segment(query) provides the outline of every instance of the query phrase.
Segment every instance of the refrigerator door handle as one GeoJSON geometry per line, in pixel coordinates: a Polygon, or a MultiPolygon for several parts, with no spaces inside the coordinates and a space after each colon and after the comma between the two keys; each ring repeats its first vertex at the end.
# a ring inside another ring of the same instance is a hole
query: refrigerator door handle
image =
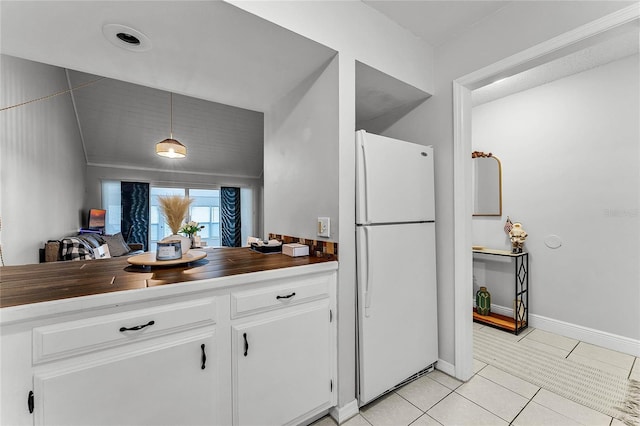
{"type": "Polygon", "coordinates": [[[364,300],[365,298],[365,317],[370,317],[369,311],[371,304],[371,296],[372,288],[371,281],[370,277],[372,276],[371,270],[372,264],[370,257],[369,238],[369,230],[367,227],[363,227],[365,240],[366,265],[364,269],[366,270],[365,287],[364,300]]]}
{"type": "Polygon", "coordinates": [[[364,188],[365,214],[365,224],[369,224],[370,222],[369,218],[370,204],[368,193],[368,185],[369,179],[367,169],[367,158],[364,140],[361,140],[360,143],[362,150],[362,156],[363,178],[364,182],[363,183],[364,188]]]}

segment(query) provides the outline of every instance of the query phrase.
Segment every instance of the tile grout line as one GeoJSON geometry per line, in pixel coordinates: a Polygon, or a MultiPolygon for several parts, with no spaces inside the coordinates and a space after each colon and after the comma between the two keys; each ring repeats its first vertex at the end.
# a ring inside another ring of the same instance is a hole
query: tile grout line
{"type": "MultiPolygon", "coordinates": [[[[599,359],[595,357],[584,354],[585,355],[576,355],[583,358],[601,363],[609,367],[614,367],[618,369],[625,369],[618,364],[605,361],[599,359]]],[[[595,345],[591,345],[608,351],[609,351],[631,356],[634,358],[631,367],[627,376],[627,379],[630,379],[630,376],[637,359],[638,358],[631,355],[621,352],[616,351],[603,347],[595,345]]],[[[590,345],[583,341],[579,341],[574,347],[567,355],[564,359],[569,359],[569,357],[582,342],[588,345],[590,345]]]]}
{"type": "Polygon", "coordinates": [[[365,420],[365,422],[371,426],[373,426],[373,422],[372,424],[366,417],[363,412],[359,409],[358,414],[361,418],[365,420]]]}
{"type": "Polygon", "coordinates": [[[569,357],[578,346],[578,345],[583,342],[579,341],[576,344],[569,352],[565,357],[565,359],[568,359],[569,357]]]}
{"type": "MultiPolygon", "coordinates": [[[[531,341],[548,346],[552,348],[558,350],[565,351],[568,349],[540,340],[534,339],[530,339],[531,341]]],[[[571,340],[576,340],[575,344],[569,352],[564,358],[566,359],[577,347],[582,341],[575,339],[567,338],[571,340]]],[[[520,342],[531,335],[537,329],[532,329],[531,332],[527,333],[523,338],[516,342],[520,342]]],[[[558,334],[554,333],[541,330],[542,331],[551,334],[558,334]]],[[[566,336],[557,335],[561,337],[565,337],[566,336]]]]}
{"type": "Polygon", "coordinates": [[[631,366],[629,373],[627,377],[628,380],[632,380],[631,376],[637,361],[638,361],[638,358],[636,357],[635,356],[631,366]]]}
{"type": "Polygon", "coordinates": [[[373,426],[373,424],[363,415],[361,414],[363,413],[359,413],[360,417],[363,419],[364,419],[365,422],[371,426],[373,426]]]}
{"type": "Polygon", "coordinates": [[[530,328],[527,325],[527,329],[530,329],[530,331],[524,334],[518,339],[517,338],[516,342],[520,342],[526,338],[529,334],[535,330],[536,329],[530,328]]]}
{"type": "Polygon", "coordinates": [[[438,424],[441,425],[443,424],[439,422],[432,417],[430,416],[425,412],[423,412],[423,414],[416,419],[411,422],[408,426],[410,426],[412,425],[420,419],[425,416],[427,416],[438,424]]]}
{"type": "MultiPolygon", "coordinates": [[[[402,395],[394,391],[394,393],[422,412],[423,414],[427,414],[427,411],[431,410],[434,407],[445,399],[453,393],[456,391],[452,390],[443,385],[438,382],[435,383],[437,383],[449,390],[449,393],[440,399],[434,404],[426,410],[423,410],[419,407],[414,404],[409,400],[402,395]]],[[[418,419],[415,419],[412,423],[416,421],[418,419]]],[[[419,418],[422,416],[418,417],[419,418]]]]}
{"type": "Polygon", "coordinates": [[[473,376],[477,375],[489,365],[489,364],[482,361],[476,359],[476,361],[480,362],[484,364],[486,364],[476,372],[474,374],[472,377],[473,379],[473,376]]]}
{"type": "MultiPolygon", "coordinates": [[[[569,419],[577,422],[578,420],[565,413],[558,411],[555,409],[549,406],[539,403],[538,404],[547,409],[559,415],[569,419]]],[[[613,417],[606,414],[602,413],[597,410],[592,409],[579,403],[577,403],[577,404],[590,410],[598,412],[603,415],[611,418],[610,423],[613,421],[613,417]]],[[[557,396],[567,399],[561,395],[558,394],[549,390],[545,390],[545,391],[557,396]]],[[[542,388],[538,391],[542,391],[543,389],[542,388]]],[[[533,396],[535,397],[536,396],[538,392],[533,396]]],[[[577,402],[573,401],[571,401],[575,403],[577,402]]],[[[532,400],[530,401],[533,401],[533,397],[532,400]]]]}
{"type": "MultiPolygon", "coordinates": [[[[424,414],[427,412],[421,409],[421,408],[417,406],[412,402],[396,391],[394,391],[395,394],[423,413],[424,414]]],[[[418,419],[414,419],[411,423],[416,422],[414,421],[418,419]]],[[[421,417],[420,415],[418,418],[421,417]]],[[[438,402],[440,402],[439,400],[438,402]]]]}
{"type": "MultiPolygon", "coordinates": [[[[538,393],[544,388],[538,386],[538,390],[534,395],[527,403],[516,417],[515,416],[512,422],[517,418],[525,407],[529,405],[530,402],[534,402],[533,400],[538,393]]],[[[559,412],[552,408],[542,404],[539,405],[541,405],[547,409],[548,409],[557,414],[570,419],[575,420],[564,413],[559,412]]],[[[565,359],[568,359],[569,355],[574,352],[574,351],[578,346],[581,343],[585,343],[579,340],[578,340],[571,350],[565,357],[565,359]]],[[[632,364],[631,371],[630,369],[629,378],[635,364],[640,358],[636,357],[634,357],[634,361],[632,364]]],[[[605,415],[610,418],[609,426],[613,426],[612,425],[614,419],[615,418],[606,414],[605,415]]],[[[579,403],[578,404],[586,408],[590,408],[583,405],[579,403]]],[[[547,343],[537,341],[538,343],[547,344],[547,343]]],[[[554,394],[555,395],[559,395],[555,393],[547,390],[549,392],[554,394]]],[[[488,380],[490,380],[489,379],[483,376],[482,377],[484,378],[488,380]]],[[[552,345],[548,345],[554,347],[556,347],[552,345]]],[[[524,379],[525,382],[530,383],[525,380],[524,379]]],[[[535,341],[537,340],[533,339],[531,339],[535,341]]],[[[501,370],[498,368],[500,371],[504,371],[502,370],[501,370]]],[[[557,349],[561,349],[563,348],[559,348],[557,349]]],[[[496,368],[498,367],[493,366],[496,368]]],[[[516,393],[517,395],[517,392],[513,392],[516,393]]],[[[495,413],[491,413],[494,414],[495,416],[495,413]]],[[[586,357],[589,358],[591,357],[586,357]]],[[[492,364],[487,364],[490,365],[492,364]]],[[[533,385],[536,386],[538,385],[533,385]]],[[[599,410],[594,410],[597,411],[599,410]]]]}
{"type": "MultiPolygon", "coordinates": [[[[517,392],[507,387],[484,376],[480,375],[482,378],[488,381],[497,385],[506,390],[515,394],[516,395],[520,396],[525,399],[529,399],[530,398],[517,392]]],[[[526,383],[538,388],[538,390],[534,393],[534,397],[540,390],[542,388],[538,386],[518,377],[512,375],[512,374],[502,370],[497,367],[493,366],[495,369],[507,374],[511,375],[516,378],[526,383]]]]}
{"type": "MultiPolygon", "coordinates": [[[[486,380],[499,386],[514,394],[522,397],[528,400],[526,404],[514,418],[512,421],[516,418],[529,403],[541,389],[542,388],[529,382],[523,379],[519,379],[538,388],[536,392],[534,394],[529,400],[527,396],[526,396],[519,393],[511,389],[507,388],[507,387],[488,378],[480,374],[479,373],[491,364],[486,363],[485,367],[484,367],[476,373],[473,375],[479,375],[486,380]]],[[[507,374],[511,374],[495,366],[492,367],[507,374]]],[[[516,343],[521,341],[519,339],[516,343]]],[[[526,336],[526,334],[523,338],[523,340],[526,336]]]]}
{"type": "Polygon", "coordinates": [[[535,393],[527,402],[525,405],[511,421],[509,424],[512,425],[513,423],[517,418],[524,410],[533,400],[538,393],[539,391],[540,393],[541,388],[539,388],[535,393]]]}
{"type": "Polygon", "coordinates": [[[509,421],[503,418],[497,414],[484,407],[480,405],[474,401],[457,392],[457,390],[453,392],[457,394],[457,395],[475,405],[484,411],[491,414],[499,419],[509,423],[509,421]]]}

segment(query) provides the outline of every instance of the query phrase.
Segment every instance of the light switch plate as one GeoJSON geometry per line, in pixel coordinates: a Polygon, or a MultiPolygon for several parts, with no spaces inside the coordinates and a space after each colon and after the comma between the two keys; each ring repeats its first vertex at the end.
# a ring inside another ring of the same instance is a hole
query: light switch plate
{"type": "Polygon", "coordinates": [[[318,217],[317,226],[317,236],[324,237],[329,237],[330,235],[330,218],[328,217],[318,217]]]}

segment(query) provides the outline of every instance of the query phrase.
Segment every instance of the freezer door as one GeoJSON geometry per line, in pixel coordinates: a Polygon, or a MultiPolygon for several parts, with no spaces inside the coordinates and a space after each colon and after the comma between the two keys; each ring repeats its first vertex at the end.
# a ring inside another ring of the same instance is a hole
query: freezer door
{"type": "Polygon", "coordinates": [[[419,223],[415,224],[364,226],[357,227],[358,320],[359,396],[360,405],[364,405],[407,378],[434,363],[438,357],[437,336],[437,305],[435,259],[435,223],[419,223]]]}
{"type": "Polygon", "coordinates": [[[362,130],[356,133],[356,183],[357,187],[356,210],[356,223],[361,224],[427,221],[434,220],[434,190],[433,149],[429,146],[425,146],[367,133],[362,130]]]}

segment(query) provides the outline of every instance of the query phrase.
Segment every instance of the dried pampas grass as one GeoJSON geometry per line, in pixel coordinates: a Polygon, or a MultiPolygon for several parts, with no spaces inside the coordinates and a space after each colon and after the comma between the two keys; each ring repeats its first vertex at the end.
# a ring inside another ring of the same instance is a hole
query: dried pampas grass
{"type": "Polygon", "coordinates": [[[193,201],[193,199],[176,195],[169,196],[160,196],[158,197],[160,209],[173,233],[173,234],[177,234],[187,214],[189,206],[193,201]]]}

